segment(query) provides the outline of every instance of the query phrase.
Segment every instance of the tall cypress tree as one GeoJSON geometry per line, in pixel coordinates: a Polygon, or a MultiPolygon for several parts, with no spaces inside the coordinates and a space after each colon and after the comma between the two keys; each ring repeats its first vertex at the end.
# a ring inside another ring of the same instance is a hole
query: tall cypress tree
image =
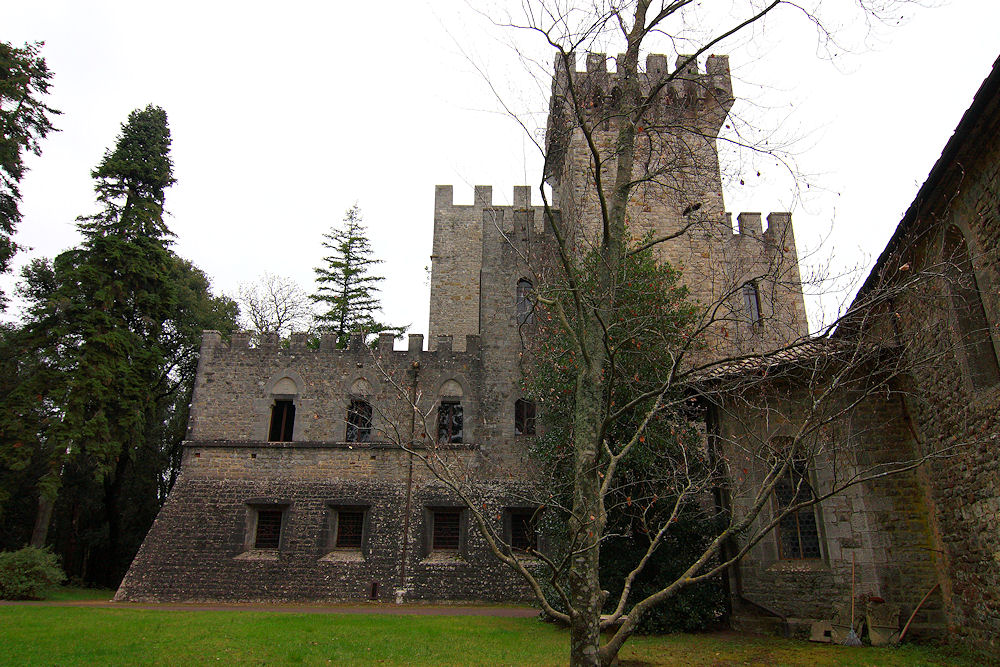
{"type": "Polygon", "coordinates": [[[374,258],[359,208],[356,203],[346,213],[342,224],[334,227],[324,235],[323,247],[332,253],[323,259],[325,265],[315,269],[318,285],[317,292],[310,296],[314,301],[325,305],[326,310],[316,317],[319,329],[336,333],[338,347],[346,348],[349,334],[353,332],[362,332],[367,336],[388,332],[400,336],[407,327],[396,327],[383,324],[375,319],[375,314],[380,308],[379,285],[385,278],[371,273],[372,268],[383,261],[374,258]]]}

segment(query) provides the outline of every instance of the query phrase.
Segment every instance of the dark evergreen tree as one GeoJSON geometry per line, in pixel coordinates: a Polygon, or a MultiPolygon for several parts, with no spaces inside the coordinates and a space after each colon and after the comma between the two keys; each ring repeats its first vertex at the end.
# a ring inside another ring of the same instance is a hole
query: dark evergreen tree
{"type": "Polygon", "coordinates": [[[316,317],[318,328],[336,333],[338,347],[346,348],[349,334],[353,332],[361,332],[368,336],[390,331],[399,337],[407,327],[396,327],[383,324],[374,318],[380,308],[379,285],[385,277],[371,274],[372,268],[383,261],[374,258],[359,208],[356,203],[346,213],[342,225],[333,227],[324,237],[323,246],[332,253],[323,259],[325,265],[315,269],[318,285],[316,293],[311,296],[314,301],[323,305],[327,309],[316,317]]]}
{"type": "MultiPolygon", "coordinates": [[[[42,43],[26,44],[20,48],[0,41],[0,273],[8,270],[10,260],[17,248],[11,237],[17,224],[21,220],[19,184],[26,170],[23,159],[25,151],[40,154],[40,142],[53,128],[50,118],[61,113],[41,102],[41,98],[48,93],[52,72],[48,70],[44,59],[39,56],[42,43]]],[[[0,292],[0,309],[6,300],[0,292]]]]}
{"type": "MultiPolygon", "coordinates": [[[[56,479],[39,486],[40,506],[55,502],[55,542],[71,572],[108,585],[115,585],[151,522],[176,474],[202,328],[232,330],[237,313],[235,302],[211,297],[206,275],[170,251],[171,235],[163,220],[164,191],[174,182],[169,152],[170,135],[164,110],[150,106],[131,113],[113,150],[109,150],[93,173],[100,211],[79,220],[83,244],[56,257],[50,276],[38,266],[21,290],[29,303],[29,330],[42,358],[53,359],[62,371],[62,380],[46,394],[62,418],[45,429],[46,442],[56,442],[61,461],[48,467],[56,479]]],[[[48,525],[40,510],[38,522],[48,525]]]]}

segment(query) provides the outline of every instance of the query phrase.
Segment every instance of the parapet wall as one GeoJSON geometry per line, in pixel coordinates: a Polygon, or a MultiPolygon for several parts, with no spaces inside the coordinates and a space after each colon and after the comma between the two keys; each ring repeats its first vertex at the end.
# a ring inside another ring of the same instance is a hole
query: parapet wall
{"type": "MultiPolygon", "coordinates": [[[[409,402],[415,399],[422,414],[433,415],[433,407],[443,395],[459,399],[465,408],[466,442],[474,442],[479,415],[480,359],[479,338],[471,335],[465,339],[465,351],[453,351],[451,337],[440,337],[435,351],[423,351],[423,335],[410,335],[408,350],[394,351],[392,334],[380,335],[378,348],[365,347],[360,336],[354,336],[348,349],[333,349],[332,336],[323,338],[318,349],[307,347],[305,334],[293,334],[288,348],[279,347],[276,336],[265,336],[259,345],[251,347],[248,332],[234,333],[227,344],[217,331],[204,332],[188,432],[189,441],[226,441],[261,442],[267,440],[272,408],[276,399],[292,400],[295,407],[293,442],[344,442],[347,411],[353,398],[364,398],[374,407],[372,440],[408,439],[413,412],[409,402]]],[[[412,424],[418,438],[424,430],[421,424],[412,424]]]]}

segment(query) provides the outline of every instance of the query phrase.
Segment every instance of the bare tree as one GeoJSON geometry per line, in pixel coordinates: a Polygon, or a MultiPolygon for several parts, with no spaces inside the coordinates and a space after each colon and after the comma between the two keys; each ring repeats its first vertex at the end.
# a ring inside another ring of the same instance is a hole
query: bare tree
{"type": "MultiPolygon", "coordinates": [[[[892,299],[933,276],[922,274],[889,288],[871,291],[844,319],[811,334],[807,326],[791,229],[786,218],[772,216],[766,233],[754,217],[740,218],[741,243],[756,243],[752,252],[729,239],[734,232],[722,206],[716,139],[733,103],[725,59],[710,57],[703,73],[698,63],[712,51],[782,7],[800,14],[828,40],[819,15],[787,1],[748,2],[706,30],[697,24],[700,8],[690,0],[599,2],[579,9],[566,2],[527,3],[525,20],[504,23],[540,36],[556,55],[556,73],[544,145],[545,172],[539,188],[552,243],[545,249],[519,249],[525,271],[531,271],[540,328],[525,326],[528,366],[559,369],[547,392],[535,394],[543,413],[564,413],[563,432],[550,455],[536,461],[524,498],[565,520],[563,538],[551,549],[529,548],[536,561],[526,562],[483,508],[482,465],[436,439],[432,402],[407,392],[405,382],[387,375],[419,427],[399,427],[395,439],[463,500],[494,554],[524,577],[545,612],[571,626],[571,665],[610,665],[647,611],[684,588],[721,575],[775,530],[797,521],[810,507],[891,475],[907,476],[926,458],[948,453],[884,444],[905,419],[891,407],[911,390],[906,382],[916,364],[935,364],[892,336],[892,299]],[[685,512],[714,518],[717,527],[705,547],[672,582],[636,600],[633,586],[685,512]],[[599,579],[602,543],[622,530],[622,519],[647,539],[645,550],[623,582],[617,600],[609,601],[599,579]],[[658,303],[636,286],[652,274],[634,263],[645,256],[682,264],[691,296],[658,303]],[[588,54],[587,72],[576,72],[575,54],[610,43],[623,47],[610,74],[604,53],[588,54]],[[671,71],[663,57],[650,57],[641,71],[640,56],[661,44],[687,49],[671,71]],[[602,646],[602,630],[614,630],[602,646]]],[[[899,2],[858,2],[864,18],[879,18],[899,2]]],[[[801,539],[785,548],[806,549],[801,539]]]]}
{"type": "Polygon", "coordinates": [[[295,331],[305,331],[311,326],[313,316],[310,298],[300,286],[291,279],[265,272],[255,283],[245,282],[239,285],[237,298],[241,312],[242,326],[258,337],[264,334],[277,334],[283,338],[295,331]]]}

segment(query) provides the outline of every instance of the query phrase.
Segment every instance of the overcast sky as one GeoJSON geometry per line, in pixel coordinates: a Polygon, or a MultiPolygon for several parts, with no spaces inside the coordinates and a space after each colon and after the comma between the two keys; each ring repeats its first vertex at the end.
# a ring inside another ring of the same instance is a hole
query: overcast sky
{"type": "MultiPolygon", "coordinates": [[[[1,1],[0,39],[16,43],[45,40],[43,54],[55,75],[50,104],[64,112],[23,182],[23,218],[16,240],[32,249],[17,256],[16,267],[35,256],[52,256],[78,242],[74,218],[95,211],[90,174],[131,110],[154,103],[168,111],[177,184],[168,191],[169,226],[177,236],[175,249],[210,275],[216,291],[234,295],[240,282],[254,280],[265,271],[293,278],[309,291],[322,253],[320,237],[357,200],[363,211],[376,254],[385,260],[383,306],[390,324],[410,324],[412,333],[426,332],[434,184],[454,184],[456,203],[471,203],[473,184],[494,185],[494,201],[509,204],[514,184],[537,185],[541,160],[521,129],[503,114],[480,69],[515,109],[545,112],[545,91],[511,54],[509,43],[549,64],[552,59],[529,34],[504,32],[460,1],[284,2],[53,0],[30,2],[1,1]]],[[[816,32],[792,13],[777,16],[751,34],[715,49],[730,55],[739,114],[794,139],[795,161],[810,187],[795,191],[781,168],[729,155],[742,172],[727,181],[726,204],[730,211],[792,211],[800,254],[817,266],[831,259],[836,270],[869,263],[879,254],[1000,51],[1000,2],[965,1],[906,12],[903,23],[869,32],[845,15],[841,33],[852,50],[831,60],[817,55],[816,32]]],[[[811,318],[835,307],[835,299],[809,300],[811,318]]]]}

